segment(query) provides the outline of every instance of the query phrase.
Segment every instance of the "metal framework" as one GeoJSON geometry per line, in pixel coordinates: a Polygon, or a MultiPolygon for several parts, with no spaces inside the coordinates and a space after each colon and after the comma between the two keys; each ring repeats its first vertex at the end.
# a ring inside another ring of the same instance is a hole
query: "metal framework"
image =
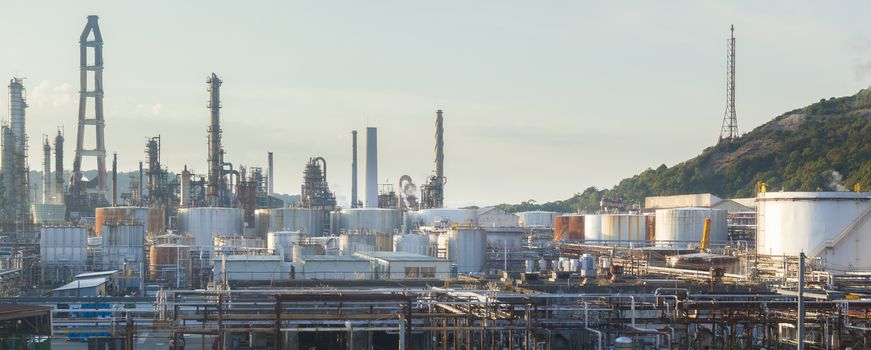
{"type": "Polygon", "coordinates": [[[435,138],[435,172],[421,188],[421,208],[425,209],[430,208],[442,208],[444,205],[444,187],[447,181],[444,175],[444,139],[443,114],[442,110],[438,110],[435,126],[436,127],[435,138]]]}
{"type": "Polygon", "coordinates": [[[104,94],[103,83],[103,40],[96,15],[87,16],[88,21],[80,37],[80,92],[76,151],[73,166],[73,180],[70,187],[75,189],[80,193],[95,193],[99,200],[105,201],[107,189],[106,155],[104,129],[103,98],[104,94]],[[91,179],[86,187],[82,182],[82,160],[85,156],[97,158],[97,169],[96,184],[91,179]],[[95,130],[96,141],[94,149],[84,149],[85,131],[85,126],[93,126],[95,130]],[[87,111],[88,99],[93,99],[93,118],[87,118],[87,111]],[[93,49],[93,62],[89,62],[88,48],[93,49]],[[93,73],[93,83],[89,84],[88,78],[89,73],[93,73]],[[92,34],[94,39],[89,39],[92,34]]]}
{"type": "Polygon", "coordinates": [[[731,142],[735,140],[740,136],[738,130],[735,103],[735,60],[736,62],[735,48],[734,25],[730,29],[731,35],[727,41],[727,83],[726,108],[719,138],[718,142],[731,142]]]}

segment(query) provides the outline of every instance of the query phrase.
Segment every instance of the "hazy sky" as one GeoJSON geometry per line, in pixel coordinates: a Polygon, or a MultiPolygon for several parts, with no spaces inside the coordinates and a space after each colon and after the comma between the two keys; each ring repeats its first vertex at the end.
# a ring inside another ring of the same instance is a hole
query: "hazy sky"
{"type": "MultiPolygon", "coordinates": [[[[717,139],[725,105],[725,46],[729,25],[735,23],[737,42],[737,111],[740,132],[746,132],[781,113],[827,97],[852,94],[871,83],[871,28],[866,20],[871,6],[867,1],[825,2],[783,1],[676,2],[486,1],[55,1],[1,1],[0,32],[4,33],[0,62],[0,77],[24,76],[29,100],[27,119],[31,169],[41,169],[41,135],[55,133],[57,125],[66,128],[66,169],[71,168],[77,115],[78,69],[78,38],[89,14],[99,15],[104,42],[107,151],[119,153],[120,170],[133,170],[144,157],[145,137],[162,135],[164,164],[178,172],[185,163],[199,174],[206,171],[206,75],[215,71],[223,80],[223,138],[228,162],[265,167],[267,150],[275,151],[277,192],[298,193],[307,158],[322,155],[328,162],[330,184],[342,203],[350,196],[350,130],[378,126],[380,182],[394,182],[407,173],[420,185],[433,169],[433,127],[436,108],[445,110],[446,201],[449,206],[563,199],[589,186],[610,187],[621,179],[663,163],[670,165],[694,156],[717,139]]],[[[83,168],[96,167],[91,159],[83,168]]]]}

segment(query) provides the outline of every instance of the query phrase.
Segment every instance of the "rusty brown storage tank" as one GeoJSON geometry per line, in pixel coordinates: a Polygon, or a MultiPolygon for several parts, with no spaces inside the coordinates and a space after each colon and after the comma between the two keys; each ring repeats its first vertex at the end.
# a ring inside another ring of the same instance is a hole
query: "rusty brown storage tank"
{"type": "Polygon", "coordinates": [[[564,240],[568,230],[569,226],[569,218],[566,216],[554,216],[553,233],[553,240],[564,240]]]}
{"type": "Polygon", "coordinates": [[[655,230],[656,224],[656,215],[654,214],[645,214],[646,222],[647,240],[651,241],[656,240],[656,235],[655,230]]]}
{"type": "Polygon", "coordinates": [[[165,220],[163,210],[158,208],[136,207],[106,207],[102,208],[96,208],[95,213],[95,231],[97,235],[102,235],[104,225],[111,225],[137,223],[142,223],[145,228],[147,234],[158,234],[165,231],[165,220]]]}
{"type": "Polygon", "coordinates": [[[189,268],[190,262],[190,246],[172,243],[155,245],[150,247],[149,256],[149,279],[154,280],[163,279],[174,284],[179,279],[183,285],[175,287],[186,287],[187,283],[190,279],[191,269],[189,268]],[[180,273],[180,280],[175,274],[180,273]]]}
{"type": "Polygon", "coordinates": [[[566,215],[554,216],[554,240],[584,240],[584,215],[579,215],[570,214],[566,215]]]}

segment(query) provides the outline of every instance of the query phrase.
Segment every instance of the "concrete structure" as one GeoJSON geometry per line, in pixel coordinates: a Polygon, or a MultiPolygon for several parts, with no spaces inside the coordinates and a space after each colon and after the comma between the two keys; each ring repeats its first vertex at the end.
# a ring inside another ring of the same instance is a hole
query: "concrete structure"
{"type": "Polygon", "coordinates": [[[757,251],[762,254],[785,255],[795,256],[802,252],[811,257],[820,257],[828,270],[837,271],[871,270],[871,259],[867,254],[871,249],[871,198],[871,193],[841,192],[764,192],[757,195],[757,251]]]}
{"type": "Polygon", "coordinates": [[[477,209],[476,214],[477,218],[477,222],[480,227],[519,227],[519,217],[513,214],[507,212],[497,207],[492,206],[483,208],[477,209]]]}
{"type": "Polygon", "coordinates": [[[402,252],[367,252],[363,253],[356,253],[354,255],[369,261],[373,264],[373,273],[375,279],[446,279],[450,278],[450,270],[451,262],[448,260],[435,258],[430,256],[412,253],[402,252]]]}
{"type": "Polygon", "coordinates": [[[377,129],[374,127],[367,127],[366,152],[366,158],[365,197],[365,208],[378,208],[378,190],[377,186],[378,180],[377,149],[377,129]]]}
{"type": "Polygon", "coordinates": [[[356,256],[345,256],[310,255],[297,257],[298,262],[293,263],[298,267],[295,272],[295,279],[337,280],[359,280],[371,278],[371,267],[369,261],[356,256]]]}

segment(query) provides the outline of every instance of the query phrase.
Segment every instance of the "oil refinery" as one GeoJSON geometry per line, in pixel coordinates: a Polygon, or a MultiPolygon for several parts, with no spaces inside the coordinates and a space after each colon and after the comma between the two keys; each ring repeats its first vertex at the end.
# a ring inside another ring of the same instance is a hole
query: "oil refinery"
{"type": "MultiPolygon", "coordinates": [[[[835,349],[871,347],[871,256],[871,191],[807,192],[770,191],[762,182],[750,198],[720,198],[708,192],[646,197],[642,206],[625,208],[618,200],[602,200],[599,211],[566,213],[544,211],[508,212],[498,207],[446,208],[451,159],[444,146],[454,138],[451,110],[433,107],[434,130],[416,130],[432,137],[434,152],[417,155],[433,161],[429,177],[415,178],[420,168],[393,175],[399,182],[385,184],[381,150],[395,146],[373,126],[341,129],[352,134],[350,153],[352,178],[335,177],[334,169],[348,166],[313,148],[282,151],[303,153],[309,161],[298,166],[299,201],[288,203],[275,193],[274,156],[283,150],[262,150],[263,159],[233,159],[224,140],[239,136],[222,127],[222,77],[210,72],[203,88],[208,107],[198,116],[207,140],[196,163],[170,170],[162,156],[174,152],[166,135],[147,135],[142,154],[120,154],[139,163],[138,171],[120,186],[116,154],[106,153],[112,134],[111,116],[104,114],[103,61],[113,53],[104,43],[97,16],[89,16],[79,39],[80,88],[72,170],[64,169],[66,133],[43,136],[41,181],[30,182],[27,141],[27,81],[13,76],[8,86],[9,119],[2,127],[0,278],[0,349],[149,349],[153,348],[270,349],[835,349]],[[331,184],[350,183],[351,193],[337,195],[331,184]],[[358,182],[358,158],[362,161],[363,180],[358,182]],[[206,173],[195,173],[193,165],[205,166],[206,173]],[[336,198],[351,198],[346,208],[336,198]],[[358,157],[358,134],[364,153],[358,157]]],[[[739,138],[734,105],[734,33],[729,42],[729,99],[720,144],[739,138]]]]}

